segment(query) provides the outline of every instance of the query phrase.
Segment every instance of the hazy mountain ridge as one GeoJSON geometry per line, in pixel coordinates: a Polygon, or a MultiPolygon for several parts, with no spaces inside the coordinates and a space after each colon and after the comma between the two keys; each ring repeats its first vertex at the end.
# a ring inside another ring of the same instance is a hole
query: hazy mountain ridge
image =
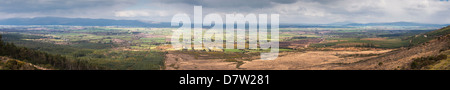
{"type": "MultiPolygon", "coordinates": [[[[54,17],[37,17],[33,18],[14,18],[4,19],[0,20],[0,25],[62,25],[85,26],[127,26],[150,27],[171,27],[170,22],[154,22],[150,21],[128,20],[121,20],[105,19],[101,19],[79,18],[74,18],[54,17]]],[[[378,23],[364,23],[342,22],[335,22],[337,23],[323,24],[292,24],[282,23],[280,24],[280,28],[345,28],[357,26],[423,26],[442,27],[446,26],[450,24],[426,24],[422,23],[406,22],[400,22],[378,23]]]]}
{"type": "Polygon", "coordinates": [[[365,23],[367,24],[359,23],[353,23],[345,24],[345,26],[446,26],[449,24],[428,24],[422,23],[406,22],[392,22],[388,23],[365,23]]]}
{"type": "Polygon", "coordinates": [[[13,18],[0,20],[0,25],[65,25],[84,26],[133,26],[152,27],[167,27],[168,23],[154,23],[144,22],[136,20],[121,20],[103,19],[99,19],[79,18],[72,18],[52,17],[37,17],[35,18],[13,18]]]}

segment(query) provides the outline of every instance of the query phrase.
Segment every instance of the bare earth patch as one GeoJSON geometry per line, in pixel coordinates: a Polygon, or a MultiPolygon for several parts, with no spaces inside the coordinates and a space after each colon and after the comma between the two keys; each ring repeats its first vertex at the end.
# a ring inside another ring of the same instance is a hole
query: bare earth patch
{"type": "Polygon", "coordinates": [[[378,54],[388,52],[392,50],[383,50],[381,51],[309,51],[305,53],[295,52],[285,52],[289,54],[279,57],[275,60],[256,60],[245,62],[246,63],[241,66],[241,68],[249,70],[320,70],[325,68],[316,68],[315,66],[323,65],[333,63],[351,63],[370,58],[376,57],[377,56],[367,57],[356,57],[342,58],[336,55],[353,54],[378,54]]]}
{"type": "Polygon", "coordinates": [[[234,62],[226,62],[222,59],[194,59],[196,58],[187,54],[177,53],[173,52],[169,52],[166,56],[165,64],[166,70],[237,70],[236,65],[238,63],[234,62]]]}
{"type": "Polygon", "coordinates": [[[374,50],[372,51],[319,51],[297,52],[281,52],[276,60],[259,60],[243,61],[244,63],[237,68],[236,66],[237,62],[227,62],[222,59],[196,59],[192,56],[185,54],[170,52],[166,56],[166,63],[165,61],[166,70],[308,70],[312,69],[317,70],[325,69],[320,67],[316,68],[317,66],[329,64],[334,63],[351,63],[375,57],[377,56],[365,57],[339,57],[339,55],[362,54],[375,54],[386,53],[392,50],[374,50]]]}
{"type": "Polygon", "coordinates": [[[388,38],[364,38],[359,40],[366,40],[377,41],[386,40],[388,38]]]}

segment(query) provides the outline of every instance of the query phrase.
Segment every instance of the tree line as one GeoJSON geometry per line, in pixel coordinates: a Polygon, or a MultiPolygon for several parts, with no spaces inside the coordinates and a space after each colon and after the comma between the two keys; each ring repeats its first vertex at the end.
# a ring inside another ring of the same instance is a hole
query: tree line
{"type": "Polygon", "coordinates": [[[89,70],[102,69],[102,68],[92,64],[88,63],[88,61],[84,60],[74,59],[70,59],[60,55],[54,55],[43,52],[37,50],[29,49],[25,47],[18,47],[12,43],[5,42],[2,40],[2,36],[0,34],[0,56],[5,56],[16,59],[26,61],[30,63],[44,65],[49,65],[54,68],[56,69],[67,70],[89,70]]]}

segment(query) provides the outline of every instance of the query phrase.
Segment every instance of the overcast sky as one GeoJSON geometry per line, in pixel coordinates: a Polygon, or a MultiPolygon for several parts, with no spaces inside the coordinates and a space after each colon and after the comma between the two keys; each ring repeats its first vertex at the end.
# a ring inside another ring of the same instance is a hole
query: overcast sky
{"type": "Polygon", "coordinates": [[[256,14],[280,14],[280,23],[290,23],[321,24],[339,22],[356,22],[360,23],[381,22],[400,22],[398,21],[425,23],[450,24],[450,3],[446,0],[0,0],[0,19],[21,17],[22,18],[42,17],[51,16],[55,17],[86,18],[124,19],[131,20],[143,20],[163,22],[170,22],[174,14],[181,13],[186,13],[193,16],[193,6],[203,6],[203,14],[217,13],[223,15],[237,13],[247,14],[251,13],[256,14]]]}

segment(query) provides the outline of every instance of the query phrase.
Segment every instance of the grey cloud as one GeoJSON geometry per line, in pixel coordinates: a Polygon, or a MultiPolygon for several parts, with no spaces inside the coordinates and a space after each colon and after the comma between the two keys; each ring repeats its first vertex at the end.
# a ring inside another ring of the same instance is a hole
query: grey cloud
{"type": "Polygon", "coordinates": [[[271,0],[274,2],[282,4],[289,4],[297,2],[297,0],[271,0]]]}
{"type": "Polygon", "coordinates": [[[0,2],[0,12],[13,13],[20,13],[41,12],[46,12],[63,11],[68,10],[83,9],[87,10],[92,9],[103,8],[107,8],[114,7],[127,4],[130,5],[133,3],[125,0],[2,0],[2,2],[0,2]]]}
{"type": "Polygon", "coordinates": [[[277,3],[280,4],[288,4],[297,2],[297,0],[160,0],[164,3],[172,4],[177,3],[192,5],[201,5],[206,8],[238,8],[243,7],[258,8],[262,8],[271,7],[275,4],[277,3]]]}
{"type": "Polygon", "coordinates": [[[192,14],[193,6],[203,6],[203,14],[214,13],[224,14],[231,13],[257,13],[280,13],[280,22],[287,23],[327,23],[347,21],[354,22],[373,22],[408,21],[430,23],[450,23],[450,17],[445,17],[450,14],[450,2],[439,2],[439,0],[427,0],[430,2],[423,2],[424,0],[2,0],[0,3],[0,18],[11,17],[27,17],[48,16],[71,17],[99,18],[118,19],[136,19],[157,20],[162,22],[166,22],[170,21],[172,14],[183,13],[192,14]],[[119,17],[115,14],[120,11],[127,11],[131,12],[126,14],[131,17],[119,17]]]}

